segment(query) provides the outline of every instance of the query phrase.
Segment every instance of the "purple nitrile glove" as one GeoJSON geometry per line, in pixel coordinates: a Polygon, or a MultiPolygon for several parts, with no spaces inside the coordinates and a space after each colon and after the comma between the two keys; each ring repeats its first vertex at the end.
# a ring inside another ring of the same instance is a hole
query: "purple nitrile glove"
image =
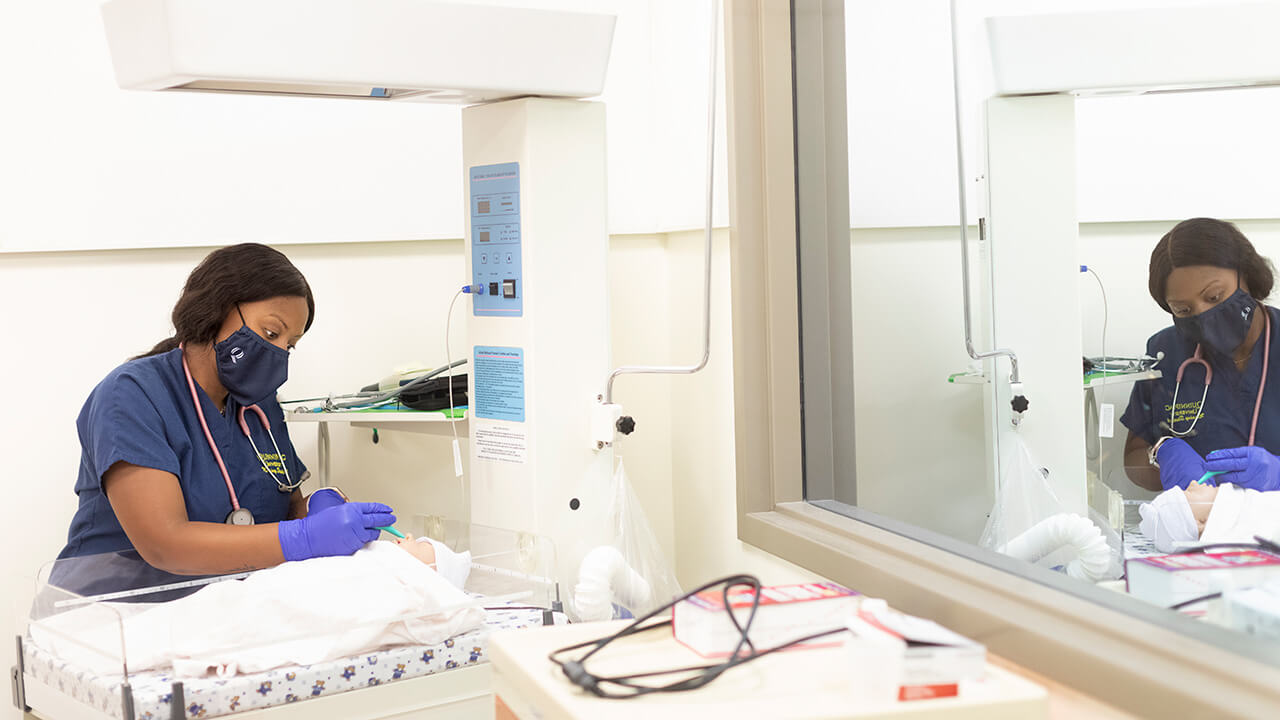
{"type": "Polygon", "coordinates": [[[1207,471],[1205,460],[1185,441],[1179,438],[1169,438],[1160,445],[1156,458],[1159,465],[1161,486],[1165,491],[1175,486],[1185,490],[1190,484],[1199,480],[1207,471]]]}
{"type": "Polygon", "coordinates": [[[335,488],[322,488],[312,493],[308,498],[307,503],[307,511],[309,515],[317,513],[329,508],[346,503],[347,499],[341,492],[335,488]]]}
{"type": "Polygon", "coordinates": [[[1231,483],[1239,487],[1266,492],[1280,489],[1280,459],[1263,448],[1254,446],[1218,450],[1207,455],[1206,470],[1222,472],[1214,480],[1219,483],[1231,483]]]}
{"type": "Polygon", "coordinates": [[[328,508],[301,519],[279,522],[278,536],[285,561],[302,560],[326,556],[349,555],[379,536],[378,527],[394,525],[396,519],[390,506],[379,503],[347,503],[328,508]]]}

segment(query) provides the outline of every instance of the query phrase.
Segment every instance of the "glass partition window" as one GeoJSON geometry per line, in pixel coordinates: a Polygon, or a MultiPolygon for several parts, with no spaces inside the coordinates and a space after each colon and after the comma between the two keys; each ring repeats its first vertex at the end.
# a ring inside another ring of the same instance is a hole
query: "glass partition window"
{"type": "MultiPolygon", "coordinates": [[[[970,132],[957,132],[953,101],[950,24],[945,3],[792,3],[797,302],[804,501],[816,507],[991,563],[998,562],[1040,582],[1054,573],[1067,591],[1097,600],[1101,589],[1118,591],[1121,607],[1185,605],[1192,615],[1235,634],[1259,633],[1257,607],[1280,607],[1280,557],[1266,554],[1280,538],[1280,462],[1267,448],[1280,452],[1280,400],[1260,395],[1268,369],[1269,317],[1280,319],[1247,285],[1271,287],[1268,256],[1280,256],[1280,234],[1273,221],[1205,222],[1174,239],[1176,262],[1155,263],[1151,253],[1180,219],[1079,223],[1093,212],[1076,204],[1077,145],[1098,141],[1097,116],[1126,109],[1141,116],[1170,102],[1072,97],[993,99],[980,79],[989,61],[980,31],[984,10],[960,18],[963,26],[961,119],[970,132]],[[971,314],[973,346],[980,351],[1017,337],[1022,385],[1013,384],[1009,358],[974,360],[966,350],[965,311],[971,314]],[[1197,557],[1163,565],[1144,559],[1193,548],[1207,539],[1247,544],[1231,557],[1197,557]],[[969,305],[962,277],[958,176],[969,187],[969,305]],[[1211,581],[1192,582],[1184,569],[1223,565],[1211,581]],[[956,136],[965,146],[968,166],[957,176],[956,136]],[[1254,422],[1261,423],[1259,449],[1245,450],[1254,422]],[[1158,441],[1168,461],[1157,468],[1148,451],[1158,441]],[[1184,321],[1225,301],[1231,308],[1184,321]],[[1197,332],[1204,347],[1205,362],[1193,356],[1197,332]],[[1010,399],[1024,393],[1031,406],[1020,410],[1010,399]],[[1230,562],[1254,568],[1233,574],[1230,562]]],[[[1207,107],[1219,93],[1200,93],[1195,102],[1207,107]]],[[[1213,181],[1187,178],[1211,195],[1213,181]]],[[[1079,167],[1081,183],[1096,169],[1079,167]]]]}

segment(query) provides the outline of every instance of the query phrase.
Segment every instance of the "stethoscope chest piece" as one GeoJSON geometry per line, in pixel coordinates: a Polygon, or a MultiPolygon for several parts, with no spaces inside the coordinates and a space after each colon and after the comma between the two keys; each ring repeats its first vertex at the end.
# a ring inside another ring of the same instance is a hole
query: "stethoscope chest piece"
{"type": "Polygon", "coordinates": [[[240,507],[232,510],[227,517],[225,523],[231,525],[237,525],[246,526],[254,524],[254,518],[250,510],[244,507],[240,507]]]}

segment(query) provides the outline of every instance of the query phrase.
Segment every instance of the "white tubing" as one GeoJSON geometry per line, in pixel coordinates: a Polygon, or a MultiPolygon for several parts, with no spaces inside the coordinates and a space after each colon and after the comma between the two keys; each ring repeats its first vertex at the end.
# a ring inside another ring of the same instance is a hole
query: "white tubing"
{"type": "Polygon", "coordinates": [[[1066,566],[1067,576],[1097,582],[1105,577],[1111,565],[1111,551],[1100,529],[1087,518],[1072,513],[1059,513],[1039,522],[997,550],[1012,557],[1033,563],[1064,547],[1074,550],[1074,557],[1066,566]]]}
{"type": "Polygon", "coordinates": [[[613,615],[613,604],[615,597],[618,604],[635,612],[647,610],[651,601],[652,593],[648,582],[627,564],[621,553],[613,546],[600,546],[587,553],[580,565],[578,580],[573,592],[574,604],[580,622],[610,620],[613,615]]]}

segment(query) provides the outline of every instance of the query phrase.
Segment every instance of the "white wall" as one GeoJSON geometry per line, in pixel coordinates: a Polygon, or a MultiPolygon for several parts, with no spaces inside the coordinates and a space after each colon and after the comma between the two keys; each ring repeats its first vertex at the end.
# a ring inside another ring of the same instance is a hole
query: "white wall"
{"type": "MultiPolygon", "coordinates": [[[[1080,221],[1087,223],[1166,219],[1201,215],[1266,219],[1280,214],[1274,207],[1280,181],[1272,170],[1280,161],[1280,136],[1272,130],[1280,116],[1280,88],[1093,99],[1078,103],[1079,162],[1078,191],[1080,221]]],[[[938,226],[957,223],[955,151],[948,0],[847,1],[846,6],[852,225],[856,228],[938,226]]],[[[958,3],[961,77],[967,172],[972,179],[980,176],[981,103],[993,90],[984,22],[988,16],[1116,10],[1187,5],[1239,4],[1236,0],[965,0],[958,3]]],[[[977,218],[983,201],[971,192],[969,215],[977,218]]]]}
{"type": "Polygon", "coordinates": [[[950,384],[946,378],[969,367],[963,337],[958,232],[947,228],[853,230],[851,253],[853,300],[856,476],[858,506],[964,539],[976,540],[991,506],[991,483],[986,480],[982,393],[979,386],[950,384]]]}
{"type": "MultiPolygon", "coordinates": [[[[0,4],[0,85],[6,88],[5,112],[0,114],[0,154],[6,167],[0,175],[0,251],[202,246],[253,240],[280,243],[353,242],[456,238],[463,232],[459,108],[444,105],[125,91],[116,86],[96,0],[51,3],[19,0],[0,4]]],[[[511,0],[501,4],[617,14],[615,37],[603,99],[608,105],[610,231],[614,234],[663,232],[700,226],[703,215],[702,181],[710,0],[511,0]]],[[[725,194],[719,193],[716,207],[721,223],[726,216],[725,194]]]]}
{"type": "MultiPolygon", "coordinates": [[[[679,578],[685,586],[693,586],[733,572],[754,572],[767,584],[812,581],[816,576],[736,539],[737,488],[734,429],[733,373],[728,234],[720,230],[715,235],[712,287],[712,344],[708,367],[698,374],[668,377],[673,405],[671,442],[675,540],[679,578]]],[[[686,364],[693,364],[700,357],[703,327],[701,315],[704,247],[702,233],[671,234],[668,249],[670,279],[671,361],[686,364]]],[[[632,380],[638,385],[647,381],[641,378],[632,380]]]]}

